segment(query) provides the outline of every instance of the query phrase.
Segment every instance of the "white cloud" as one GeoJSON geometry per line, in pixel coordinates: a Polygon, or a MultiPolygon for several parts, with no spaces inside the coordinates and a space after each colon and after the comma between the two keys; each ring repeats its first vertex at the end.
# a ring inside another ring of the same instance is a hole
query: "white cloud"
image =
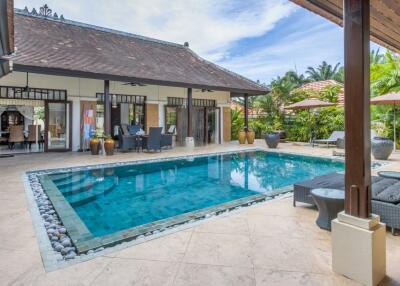
{"type": "Polygon", "coordinates": [[[271,79],[279,75],[283,75],[286,71],[295,69],[302,74],[306,70],[308,66],[316,66],[324,60],[331,64],[335,64],[340,61],[343,65],[343,37],[341,29],[330,23],[324,21],[317,25],[307,25],[299,27],[296,31],[290,33],[283,37],[279,38],[256,50],[245,55],[218,62],[222,65],[227,68],[235,71],[254,80],[258,79],[262,82],[269,83],[271,79]]]}
{"type": "MultiPolygon", "coordinates": [[[[48,5],[59,14],[63,14],[67,18],[156,38],[179,43],[189,42],[191,48],[202,56],[214,61],[224,59],[229,56],[229,50],[232,44],[241,39],[260,36],[271,30],[279,20],[290,15],[297,7],[286,0],[254,0],[250,1],[230,0],[175,0],[171,1],[165,0],[122,0],[118,1],[94,0],[83,1],[73,0],[66,1],[54,0],[48,0],[48,5]]],[[[43,0],[15,0],[15,6],[21,8],[25,6],[39,8],[42,4],[43,0]]]]}

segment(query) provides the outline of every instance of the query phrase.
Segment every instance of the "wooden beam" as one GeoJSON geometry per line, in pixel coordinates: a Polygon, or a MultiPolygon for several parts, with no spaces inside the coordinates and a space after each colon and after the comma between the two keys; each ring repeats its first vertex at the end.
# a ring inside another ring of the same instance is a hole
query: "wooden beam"
{"type": "Polygon", "coordinates": [[[111,99],[109,89],[109,84],[110,84],[109,80],[104,80],[104,130],[105,134],[110,135],[111,135],[111,99]]]}
{"type": "Polygon", "coordinates": [[[248,129],[248,99],[249,95],[248,94],[244,94],[244,128],[246,132],[248,129]]]}
{"type": "Polygon", "coordinates": [[[188,88],[187,91],[187,118],[188,122],[187,127],[187,137],[193,137],[192,126],[192,88],[188,88]]]}
{"type": "Polygon", "coordinates": [[[370,6],[369,0],[344,0],[344,19],[345,80],[345,130],[346,134],[345,139],[346,152],[345,159],[346,170],[345,175],[345,212],[351,215],[365,218],[369,217],[371,210],[371,192],[370,188],[371,182],[370,160],[371,156],[370,137],[370,101],[369,56],[370,6]]]}

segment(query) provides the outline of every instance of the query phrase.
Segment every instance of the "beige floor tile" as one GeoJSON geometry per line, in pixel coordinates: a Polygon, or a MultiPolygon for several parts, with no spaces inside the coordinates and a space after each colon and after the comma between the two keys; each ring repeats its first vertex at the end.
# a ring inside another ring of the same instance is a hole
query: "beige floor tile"
{"type": "Polygon", "coordinates": [[[185,232],[181,231],[181,232],[174,233],[163,237],[139,244],[120,251],[115,254],[116,257],[121,258],[126,258],[143,259],[165,261],[180,261],[182,260],[190,238],[191,236],[191,232],[185,232]]]}
{"type": "Polygon", "coordinates": [[[249,237],[244,235],[221,234],[203,233],[198,233],[194,232],[185,255],[184,261],[190,263],[204,264],[226,266],[248,267],[252,267],[251,256],[251,242],[249,237]]]}
{"type": "Polygon", "coordinates": [[[241,268],[233,267],[217,266],[193,264],[184,264],[180,269],[176,277],[173,285],[177,286],[246,286],[255,285],[254,272],[252,268],[241,268]]]}
{"type": "Polygon", "coordinates": [[[221,234],[242,234],[246,235],[249,234],[249,229],[248,224],[246,218],[235,215],[230,216],[218,218],[213,219],[202,224],[194,229],[195,232],[218,233],[221,234]]]}
{"type": "Polygon", "coordinates": [[[307,235],[304,231],[300,224],[300,218],[293,217],[273,216],[250,215],[247,218],[251,236],[258,235],[274,237],[286,237],[303,238],[307,235]]]}
{"type": "Polygon", "coordinates": [[[105,286],[116,285],[120,286],[131,285],[139,285],[154,286],[171,285],[179,266],[177,263],[168,262],[152,261],[143,260],[125,259],[113,258],[111,262],[105,267],[92,283],[92,285],[100,286],[105,285],[105,286]]]}
{"type": "Polygon", "coordinates": [[[344,277],[332,274],[333,275],[327,275],[310,273],[298,272],[278,271],[274,271],[255,268],[256,286],[278,286],[287,285],[294,286],[298,285],[317,286],[328,286],[353,285],[360,285],[344,277]]]}

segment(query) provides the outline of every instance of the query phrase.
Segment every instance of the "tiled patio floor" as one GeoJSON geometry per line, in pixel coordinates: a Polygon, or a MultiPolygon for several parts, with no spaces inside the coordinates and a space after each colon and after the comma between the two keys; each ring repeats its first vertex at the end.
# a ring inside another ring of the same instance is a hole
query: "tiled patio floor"
{"type": "MultiPolygon", "coordinates": [[[[28,155],[0,159],[0,285],[219,285],[356,285],[347,279],[334,274],[331,270],[331,254],[330,233],[319,229],[314,223],[318,212],[311,208],[301,206],[293,208],[291,198],[279,199],[245,209],[239,212],[207,221],[192,228],[166,236],[59,270],[46,273],[43,267],[25,196],[21,175],[26,170],[82,165],[125,160],[130,160],[197,153],[224,151],[248,148],[234,143],[198,148],[193,152],[180,148],[158,154],[139,154],[135,153],[119,154],[112,157],[93,156],[80,153],[55,153],[28,155]]],[[[384,285],[400,285],[400,238],[387,233],[387,250],[388,276],[384,285]]],[[[297,146],[290,144],[281,144],[279,150],[324,155],[332,155],[332,149],[297,146]]],[[[400,155],[396,154],[390,162],[394,163],[383,168],[400,170],[400,155]]],[[[265,144],[261,141],[256,144],[264,148],[265,144]]]]}

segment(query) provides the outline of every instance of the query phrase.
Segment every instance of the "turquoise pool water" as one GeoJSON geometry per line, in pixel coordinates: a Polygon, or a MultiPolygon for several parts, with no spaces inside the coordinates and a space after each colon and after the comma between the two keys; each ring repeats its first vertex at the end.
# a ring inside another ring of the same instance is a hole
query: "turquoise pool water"
{"type": "Polygon", "coordinates": [[[251,151],[232,154],[223,154],[172,160],[75,171],[64,173],[56,173],[47,175],[67,201],[93,236],[100,237],[124,230],[191,212],[259,194],[272,195],[276,193],[276,189],[323,174],[344,170],[344,163],[327,159],[272,153],[261,151],[251,151]]]}

